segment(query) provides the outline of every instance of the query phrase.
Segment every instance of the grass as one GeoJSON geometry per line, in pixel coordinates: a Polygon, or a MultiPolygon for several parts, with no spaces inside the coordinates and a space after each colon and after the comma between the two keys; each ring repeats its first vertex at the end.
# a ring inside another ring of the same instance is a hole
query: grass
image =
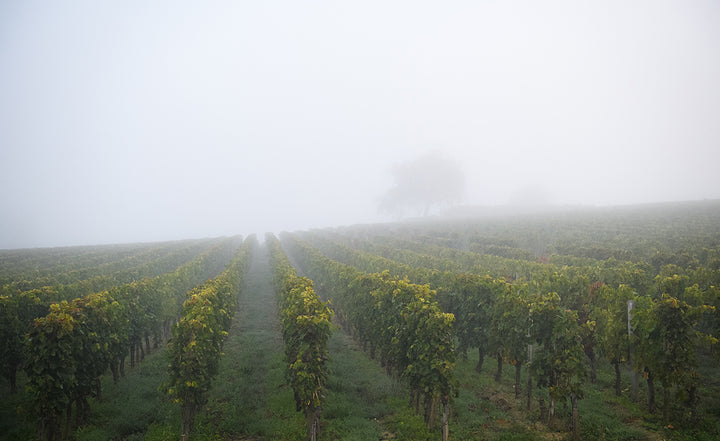
{"type": "MultiPolygon", "coordinates": [[[[547,402],[547,390],[533,388],[534,398],[531,411],[526,410],[526,392],[527,372],[523,369],[521,384],[522,392],[520,400],[514,399],[514,367],[505,364],[501,384],[494,382],[496,365],[493,359],[486,358],[482,374],[474,371],[478,356],[471,352],[467,360],[457,360],[456,375],[460,384],[460,392],[453,402],[453,413],[451,423],[451,438],[466,440],[571,440],[569,431],[570,409],[565,403],[558,403],[556,410],[557,427],[553,431],[540,421],[538,399],[542,394],[547,402]]],[[[719,389],[717,384],[705,384],[701,387],[700,424],[692,425],[685,418],[686,409],[676,402],[673,411],[673,426],[663,425],[661,409],[652,414],[647,411],[646,382],[641,378],[638,401],[631,401],[629,387],[630,381],[628,371],[623,371],[622,383],[625,388],[619,398],[614,391],[614,371],[608,363],[598,362],[598,378],[596,384],[586,383],[584,398],[579,401],[580,437],[584,440],[625,441],[694,440],[716,440],[720,431],[720,398],[711,392],[719,389]]],[[[715,378],[711,373],[717,371],[717,367],[711,368],[713,360],[703,360],[708,372],[703,373],[703,378],[715,378]]],[[[662,397],[662,386],[656,385],[656,399],[660,408],[662,397]]]]}
{"type": "Polygon", "coordinates": [[[224,346],[224,354],[220,361],[220,371],[210,392],[207,412],[198,418],[198,426],[193,439],[237,439],[298,440],[304,427],[303,416],[295,413],[292,390],[285,384],[283,365],[283,346],[267,264],[254,262],[249,275],[246,288],[241,296],[240,307],[224,346]]]}
{"type": "MultiPolygon", "coordinates": [[[[540,421],[538,398],[543,395],[547,403],[547,390],[534,387],[532,408],[528,412],[526,391],[527,373],[523,368],[521,383],[521,397],[516,401],[514,391],[514,367],[506,364],[503,369],[503,375],[500,385],[494,381],[496,364],[491,357],[486,358],[482,373],[474,371],[478,355],[471,352],[467,360],[457,360],[456,374],[460,384],[460,394],[454,399],[451,426],[452,438],[466,440],[525,440],[548,439],[560,440],[571,439],[569,431],[570,408],[563,403],[558,403],[556,410],[556,426],[553,430],[540,421]]],[[[595,386],[588,384],[585,396],[579,403],[580,427],[581,439],[616,441],[647,440],[664,439],[656,432],[662,428],[643,425],[643,404],[631,402],[628,390],[620,397],[615,397],[613,388],[614,374],[610,366],[601,365],[598,370],[598,382],[595,386]]],[[[623,378],[624,384],[629,384],[629,379],[623,378]]]]}
{"type": "Polygon", "coordinates": [[[284,374],[283,347],[267,255],[264,249],[260,249],[255,256],[240,299],[240,305],[224,346],[218,375],[209,394],[209,400],[205,412],[198,417],[196,431],[191,440],[256,440],[301,440],[304,428],[304,418],[295,412],[292,390],[286,385],[284,374]]]}
{"type": "Polygon", "coordinates": [[[329,342],[330,360],[330,374],[327,390],[327,399],[323,414],[324,424],[321,440],[378,440],[387,437],[402,440],[425,439],[428,435],[422,417],[413,414],[408,404],[409,400],[402,385],[387,375],[378,363],[368,358],[351,338],[341,331],[336,331],[329,342]]]}
{"type": "MultiPolygon", "coordinates": [[[[159,350],[147,356],[144,361],[132,369],[126,368],[127,375],[117,385],[112,382],[111,376],[107,375],[102,378],[102,400],[89,399],[91,410],[89,422],[75,433],[76,441],[113,440],[127,440],[144,439],[146,430],[153,425],[171,420],[175,417],[179,420],[179,410],[168,401],[157,388],[163,382],[167,363],[164,356],[164,350],[159,350]]],[[[2,400],[0,404],[0,440],[25,441],[34,440],[36,435],[36,420],[31,410],[32,406],[31,395],[20,388],[19,392],[2,400]]],[[[18,384],[25,384],[23,374],[18,384]]]]}
{"type": "Polygon", "coordinates": [[[144,361],[128,372],[127,376],[114,385],[109,375],[103,378],[103,400],[92,402],[90,423],[76,432],[77,441],[97,441],[114,439],[125,440],[142,440],[150,427],[161,425],[179,425],[179,408],[170,401],[158,388],[165,380],[167,362],[164,349],[146,357],[144,361]]]}
{"type": "Polygon", "coordinates": [[[626,397],[619,399],[607,397],[605,392],[595,389],[590,389],[579,403],[580,425],[580,432],[582,439],[590,439],[612,441],[625,441],[647,439],[646,431],[641,428],[638,420],[633,418],[624,405],[637,406],[626,397]]]}

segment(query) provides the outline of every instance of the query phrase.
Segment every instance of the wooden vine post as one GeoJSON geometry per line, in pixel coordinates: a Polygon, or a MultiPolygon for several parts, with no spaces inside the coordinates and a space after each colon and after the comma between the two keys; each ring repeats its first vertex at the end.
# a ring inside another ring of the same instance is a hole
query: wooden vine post
{"type": "Polygon", "coordinates": [[[632,317],[632,313],[631,313],[635,306],[635,301],[631,299],[627,303],[627,318],[628,342],[628,361],[630,366],[633,367],[630,372],[631,380],[631,397],[634,402],[638,400],[639,386],[638,382],[639,382],[636,370],[633,366],[634,351],[633,340],[633,335],[631,323],[632,317]]]}

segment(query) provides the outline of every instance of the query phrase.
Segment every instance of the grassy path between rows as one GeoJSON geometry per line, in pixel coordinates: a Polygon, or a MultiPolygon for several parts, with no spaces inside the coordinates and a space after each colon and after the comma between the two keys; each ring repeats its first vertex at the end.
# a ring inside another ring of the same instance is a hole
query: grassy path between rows
{"type": "Polygon", "coordinates": [[[296,417],[292,390],[285,385],[283,362],[283,345],[266,247],[262,246],[255,251],[244,288],[239,299],[239,307],[223,348],[224,354],[221,358],[219,374],[211,390],[206,413],[199,417],[195,439],[250,440],[256,439],[296,440],[304,424],[301,418],[296,417]]]}
{"type": "MultiPolygon", "coordinates": [[[[283,345],[267,250],[261,246],[255,254],[240,301],[240,307],[225,344],[218,377],[211,391],[206,411],[199,419],[194,440],[250,441],[257,440],[300,441],[305,439],[305,423],[303,414],[295,411],[292,391],[285,381],[283,345]]],[[[330,357],[330,372],[320,440],[341,440],[424,439],[427,435],[421,418],[413,415],[409,408],[402,386],[386,375],[379,365],[368,358],[346,334],[336,329],[329,343],[330,357]]]]}
{"type": "Polygon", "coordinates": [[[128,440],[157,440],[174,439],[175,432],[179,433],[180,415],[179,406],[173,404],[164,393],[159,390],[159,386],[166,380],[167,361],[164,348],[146,357],[144,361],[132,369],[128,369],[127,375],[114,385],[110,375],[103,376],[103,399],[99,401],[91,400],[90,423],[76,431],[76,441],[128,440]],[[173,430],[174,425],[178,428],[173,430]]]}

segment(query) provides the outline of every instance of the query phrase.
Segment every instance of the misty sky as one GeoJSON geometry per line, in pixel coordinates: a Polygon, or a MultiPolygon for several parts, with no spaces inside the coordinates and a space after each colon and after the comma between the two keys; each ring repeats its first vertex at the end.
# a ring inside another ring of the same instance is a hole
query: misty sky
{"type": "Polygon", "coordinates": [[[720,198],[720,1],[637,1],[201,1],[43,1],[9,0],[0,2],[0,248],[9,248],[164,240],[344,225],[381,220],[377,202],[392,183],[391,166],[434,151],[460,163],[466,177],[465,204],[500,205],[521,201],[597,205],[720,198]]]}

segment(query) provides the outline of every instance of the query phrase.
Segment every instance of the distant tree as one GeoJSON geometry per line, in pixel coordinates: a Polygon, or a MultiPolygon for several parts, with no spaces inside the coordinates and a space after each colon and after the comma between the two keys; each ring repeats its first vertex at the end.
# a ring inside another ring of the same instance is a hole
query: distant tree
{"type": "Polygon", "coordinates": [[[397,164],[391,169],[394,177],[394,185],[381,199],[379,205],[379,211],[393,215],[402,216],[407,210],[412,211],[418,210],[426,217],[432,207],[447,205],[459,201],[463,195],[465,183],[464,174],[456,162],[443,158],[436,153],[431,153],[411,161],[397,164]]]}

